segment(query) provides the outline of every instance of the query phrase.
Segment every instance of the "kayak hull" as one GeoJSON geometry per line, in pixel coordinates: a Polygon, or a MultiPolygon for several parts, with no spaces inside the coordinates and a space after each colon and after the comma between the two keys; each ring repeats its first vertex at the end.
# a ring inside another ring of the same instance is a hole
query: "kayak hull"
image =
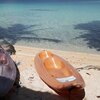
{"type": "MultiPolygon", "coordinates": [[[[67,61],[60,57],[48,51],[45,51],[45,50],[37,54],[34,61],[35,61],[35,66],[38,73],[41,79],[51,88],[60,95],[63,96],[69,95],[74,93],[74,94],[76,93],[72,92],[74,91],[78,92],[78,93],[75,94],[80,95],[79,94],[79,90],[80,91],[84,91],[84,88],[85,84],[83,79],[80,74],[76,71],[74,67],[67,62],[67,61]]],[[[84,95],[86,94],[82,93],[85,94],[81,96],[83,99],[84,95]]]]}

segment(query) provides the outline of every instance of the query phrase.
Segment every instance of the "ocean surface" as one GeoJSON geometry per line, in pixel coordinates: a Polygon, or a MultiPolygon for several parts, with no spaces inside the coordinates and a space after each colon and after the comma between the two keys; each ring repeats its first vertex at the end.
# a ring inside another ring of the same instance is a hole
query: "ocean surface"
{"type": "Polygon", "coordinates": [[[25,3],[19,3],[21,4],[15,3],[5,3],[7,4],[0,3],[0,40],[6,40],[13,44],[18,45],[23,45],[27,46],[43,48],[56,49],[68,51],[84,52],[91,53],[95,53],[100,54],[100,2],[93,0],[95,1],[73,2],[68,2],[42,3],[34,3],[34,2],[29,4],[25,3]]]}

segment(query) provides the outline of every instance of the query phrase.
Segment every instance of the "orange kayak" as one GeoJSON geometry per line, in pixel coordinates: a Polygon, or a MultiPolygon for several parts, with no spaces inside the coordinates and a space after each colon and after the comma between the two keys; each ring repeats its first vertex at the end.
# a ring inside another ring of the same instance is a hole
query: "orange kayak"
{"type": "MultiPolygon", "coordinates": [[[[34,61],[35,61],[35,66],[38,73],[41,79],[51,88],[60,95],[63,96],[65,96],[70,95],[70,99],[71,97],[71,95],[76,95],[78,96],[82,95],[81,97],[83,98],[85,94],[84,93],[84,88],[85,84],[83,79],[80,74],[76,71],[74,67],[67,62],[67,61],[60,57],[54,54],[49,51],[44,50],[44,51],[41,52],[37,54],[34,61]],[[81,93],[83,94],[80,94],[81,93]]],[[[77,98],[76,100],[78,100],[77,98]]]]}
{"type": "Polygon", "coordinates": [[[16,67],[13,61],[7,52],[5,52],[0,46],[0,97],[5,96],[13,86],[14,82],[16,78],[16,67]]]}

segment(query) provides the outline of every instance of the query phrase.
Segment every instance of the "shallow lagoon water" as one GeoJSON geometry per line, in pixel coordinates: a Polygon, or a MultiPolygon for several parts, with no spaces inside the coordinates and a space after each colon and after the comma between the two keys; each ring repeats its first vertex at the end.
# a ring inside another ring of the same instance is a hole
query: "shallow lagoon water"
{"type": "Polygon", "coordinates": [[[100,2],[95,2],[97,1],[92,2],[88,2],[84,1],[86,2],[72,2],[58,3],[60,2],[54,3],[43,3],[19,4],[0,4],[0,39],[4,39],[14,44],[18,45],[22,45],[35,47],[39,47],[46,48],[63,50],[74,51],[92,53],[96,53],[100,54],[100,6],[100,2]]]}

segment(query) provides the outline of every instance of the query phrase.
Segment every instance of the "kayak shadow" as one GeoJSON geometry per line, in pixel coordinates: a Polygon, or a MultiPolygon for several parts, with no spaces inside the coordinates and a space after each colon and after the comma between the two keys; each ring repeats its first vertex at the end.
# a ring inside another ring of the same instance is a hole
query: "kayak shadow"
{"type": "Polygon", "coordinates": [[[22,87],[18,89],[18,93],[16,93],[13,95],[12,96],[10,100],[70,100],[68,99],[55,94],[47,92],[44,92],[32,90],[25,87],[22,87]]]}
{"type": "Polygon", "coordinates": [[[17,93],[15,93],[11,96],[10,100],[83,100],[82,98],[80,99],[80,98],[76,96],[76,98],[74,95],[71,97],[70,98],[66,96],[66,97],[59,96],[59,95],[48,92],[43,92],[29,89],[25,87],[20,87],[22,88],[19,88],[17,93]]]}

